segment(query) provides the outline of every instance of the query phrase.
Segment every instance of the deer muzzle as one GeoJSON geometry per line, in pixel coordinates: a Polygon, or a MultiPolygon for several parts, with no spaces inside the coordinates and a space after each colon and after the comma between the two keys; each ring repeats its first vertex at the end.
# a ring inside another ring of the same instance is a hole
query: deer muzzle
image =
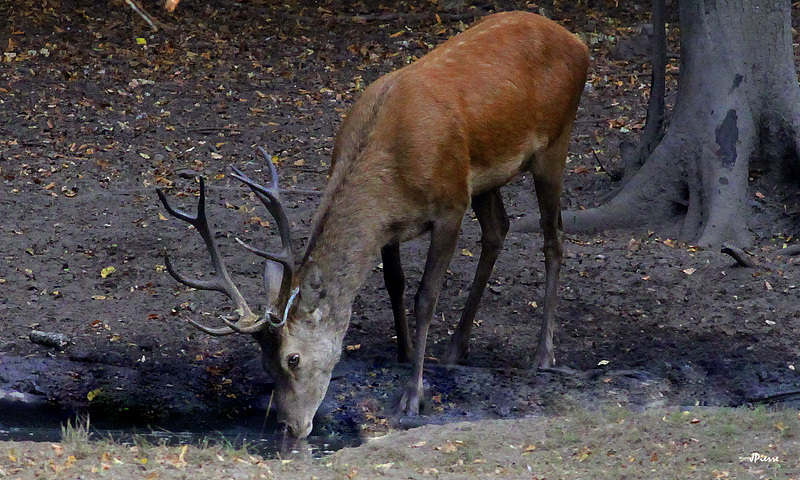
{"type": "Polygon", "coordinates": [[[305,438],[312,432],[312,418],[298,418],[294,419],[284,418],[278,421],[282,432],[286,435],[297,438],[305,438]]]}

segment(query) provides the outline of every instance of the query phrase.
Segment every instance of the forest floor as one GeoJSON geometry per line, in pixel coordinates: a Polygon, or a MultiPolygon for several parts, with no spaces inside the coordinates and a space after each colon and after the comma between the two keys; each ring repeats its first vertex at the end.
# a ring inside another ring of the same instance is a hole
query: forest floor
{"type": "MultiPolygon", "coordinates": [[[[73,2],[14,0],[0,4],[2,55],[0,59],[0,255],[0,401],[0,427],[23,424],[39,414],[58,419],[75,412],[90,414],[94,423],[116,426],[149,425],[172,429],[221,428],[228,424],[262,423],[269,402],[270,380],[261,369],[257,345],[247,336],[212,338],[190,327],[187,316],[209,323],[231,309],[222,296],[181,287],[164,271],[163,250],[168,250],[181,272],[208,272],[209,263],[199,237],[164,212],[153,191],[160,186],[182,207],[193,209],[196,174],[207,177],[209,209],[228,265],[247,298],[258,298],[260,261],[233,242],[237,237],[260,246],[277,241],[261,205],[228,175],[233,164],[258,180],[265,175],[263,160],[253,153],[261,145],[275,158],[285,189],[320,190],[325,182],[333,139],[345,111],[367,84],[421,55],[491,11],[540,8],[589,43],[592,54],[590,77],[579,111],[565,177],[564,208],[586,208],[600,204],[620,186],[607,173],[619,171],[618,143],[634,140],[643,123],[648,89],[646,11],[626,6],[599,12],[548,2],[486,2],[467,12],[438,14],[429,2],[316,2],[313,8],[294,2],[184,2],[173,16],[146,2],[167,24],[155,34],[127,7],[91,0],[73,2]],[[30,339],[31,330],[62,334],[68,343],[55,348],[30,339]]],[[[393,324],[378,260],[355,304],[342,358],[316,424],[315,436],[376,437],[403,426],[517,418],[517,430],[535,436],[566,429],[567,412],[613,411],[666,412],[675,407],[799,406],[800,360],[797,260],[770,255],[793,241],[797,212],[780,191],[754,181],[752,191],[755,268],[741,268],[727,255],[678,242],[669,225],[567,237],[555,338],[557,363],[566,369],[534,375],[529,370],[539,327],[544,280],[540,235],[510,233],[479,311],[466,366],[440,369],[432,359],[426,375],[427,401],[422,417],[392,421],[383,414],[410,369],[394,362],[393,324]]],[[[429,357],[440,356],[464,303],[480,251],[478,222],[469,214],[429,334],[429,357]]],[[[287,192],[284,201],[295,232],[296,251],[303,251],[319,195],[287,192]]],[[[537,211],[531,178],[521,177],[503,191],[512,222],[537,211]]],[[[426,241],[421,239],[402,246],[411,297],[422,271],[426,241]]],[[[414,446],[464,425],[404,431],[397,440],[414,446]]],[[[479,423],[492,431],[474,436],[511,435],[509,424],[479,423]]],[[[616,412],[593,422],[579,415],[586,425],[618,426],[616,412]]],[[[669,64],[669,101],[674,100],[677,60],[669,64]]],[[[521,438],[508,441],[524,450],[539,440],[521,438]]],[[[443,437],[437,448],[465,450],[443,437]]],[[[751,454],[732,447],[729,461],[751,454]]],[[[0,462],[0,476],[14,467],[0,462]]]]}

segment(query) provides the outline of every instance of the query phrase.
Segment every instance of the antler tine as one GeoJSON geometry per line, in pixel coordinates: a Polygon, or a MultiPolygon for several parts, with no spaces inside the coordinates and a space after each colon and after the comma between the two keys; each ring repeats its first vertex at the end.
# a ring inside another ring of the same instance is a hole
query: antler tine
{"type": "Polygon", "coordinates": [[[271,158],[263,147],[259,146],[257,148],[267,162],[270,172],[270,179],[271,189],[275,191],[279,191],[279,183],[278,177],[277,170],[274,164],[271,160],[271,158]]]}
{"type": "MultiPolygon", "coordinates": [[[[270,187],[265,187],[250,178],[240,170],[234,166],[231,167],[234,172],[233,177],[238,179],[244,183],[253,191],[275,220],[277,224],[282,246],[282,255],[288,264],[287,266],[291,271],[295,271],[294,258],[291,246],[291,234],[287,217],[280,201],[280,192],[278,184],[278,176],[276,168],[269,156],[262,147],[258,147],[264,157],[269,168],[270,174],[270,187]]],[[[283,261],[271,259],[283,264],[283,261]]],[[[264,256],[256,251],[251,249],[255,253],[264,256]]]]}
{"type": "Polygon", "coordinates": [[[290,261],[289,261],[282,256],[275,255],[255,247],[245,242],[238,238],[234,239],[243,247],[249,251],[268,260],[281,264],[285,269],[293,270],[293,266],[290,261]]]}
{"type": "Polygon", "coordinates": [[[253,313],[238,289],[231,279],[212,233],[208,224],[205,206],[205,190],[204,179],[200,176],[200,191],[197,210],[197,214],[193,216],[172,207],[161,189],[156,189],[159,198],[166,209],[173,216],[194,226],[201,236],[207,248],[215,271],[213,277],[209,280],[187,277],[175,271],[165,251],[165,264],[170,275],[177,281],[193,288],[216,291],[225,294],[234,302],[240,320],[234,323],[225,318],[221,318],[227,326],[220,328],[208,327],[190,319],[190,323],[200,330],[212,335],[226,335],[234,333],[252,333],[263,328],[267,319],[258,320],[258,316],[253,313]]]}
{"type": "MultiPolygon", "coordinates": [[[[270,175],[269,187],[266,187],[251,179],[236,167],[232,166],[234,173],[231,175],[246,184],[260,200],[275,220],[281,240],[282,250],[280,255],[275,255],[251,246],[241,240],[237,239],[240,244],[253,253],[269,260],[280,264],[283,268],[283,274],[280,281],[280,289],[278,298],[283,299],[288,302],[283,315],[277,315],[272,306],[265,316],[272,326],[279,327],[285,323],[292,298],[290,293],[293,275],[296,269],[291,244],[291,234],[287,217],[280,201],[280,194],[277,171],[271,159],[264,149],[259,146],[259,150],[264,157],[269,167],[270,175]],[[273,321],[272,317],[280,319],[277,323],[273,321]]],[[[265,266],[264,281],[268,286],[270,277],[265,266]]]]}

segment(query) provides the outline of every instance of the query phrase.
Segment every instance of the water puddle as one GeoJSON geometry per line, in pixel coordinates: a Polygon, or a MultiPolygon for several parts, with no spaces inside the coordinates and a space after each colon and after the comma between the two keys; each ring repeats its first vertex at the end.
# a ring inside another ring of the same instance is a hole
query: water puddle
{"type": "MultiPolygon", "coordinates": [[[[135,426],[123,426],[104,424],[102,420],[92,418],[90,422],[89,435],[92,440],[111,440],[116,443],[133,445],[144,442],[156,445],[179,445],[188,444],[198,446],[225,445],[236,449],[245,447],[248,452],[268,458],[278,455],[297,454],[308,456],[320,457],[345,447],[358,445],[362,443],[361,439],[353,437],[349,438],[324,436],[312,436],[302,441],[287,439],[256,422],[249,424],[240,423],[224,429],[212,429],[201,431],[171,430],[167,427],[135,426]]],[[[50,408],[46,405],[12,401],[0,401],[0,441],[28,441],[56,443],[62,441],[62,427],[68,420],[74,425],[82,421],[50,408]]]]}
{"type": "MultiPolygon", "coordinates": [[[[143,431],[136,429],[127,430],[117,429],[100,429],[92,427],[90,431],[90,438],[94,440],[110,439],[117,443],[125,445],[135,445],[143,441],[156,445],[193,445],[198,446],[225,445],[237,449],[244,447],[251,453],[267,458],[288,454],[297,454],[310,455],[317,458],[334,452],[342,448],[360,445],[363,441],[353,438],[347,439],[317,436],[304,440],[287,443],[282,437],[219,431],[201,432],[143,431]]],[[[57,443],[62,439],[61,427],[10,427],[0,424],[0,441],[27,441],[57,443]]]]}

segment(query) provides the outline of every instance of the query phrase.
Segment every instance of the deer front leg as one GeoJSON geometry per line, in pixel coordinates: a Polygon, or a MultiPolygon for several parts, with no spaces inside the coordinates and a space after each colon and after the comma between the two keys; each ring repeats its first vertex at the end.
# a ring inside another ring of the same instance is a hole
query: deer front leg
{"type": "Polygon", "coordinates": [[[390,298],[395,325],[397,340],[397,354],[398,362],[403,363],[410,362],[413,356],[413,351],[404,303],[405,278],[402,268],[399,251],[399,244],[394,243],[384,246],[381,251],[383,266],[383,272],[385,285],[390,298]]]}
{"type": "Polygon", "coordinates": [[[412,372],[398,406],[397,412],[415,415],[419,413],[420,401],[423,394],[423,368],[428,330],[443,283],[444,277],[454,251],[462,217],[463,210],[456,215],[438,221],[432,227],[430,244],[425,269],[420,286],[415,297],[415,303],[414,314],[416,319],[415,340],[415,346],[412,372]]]}
{"type": "Polygon", "coordinates": [[[503,205],[501,194],[498,190],[473,197],[472,206],[481,227],[481,252],[479,261],[466,303],[459,323],[449,342],[448,346],[440,359],[441,364],[456,364],[464,360],[467,356],[469,339],[475,316],[486,285],[502,247],[504,240],[509,228],[509,220],[503,205]]]}
{"type": "MultiPolygon", "coordinates": [[[[553,335],[555,320],[555,311],[557,300],[557,294],[563,248],[563,232],[561,228],[545,227],[543,221],[542,226],[544,233],[544,242],[543,249],[545,256],[546,281],[544,303],[544,314],[534,362],[534,369],[545,369],[553,367],[555,363],[553,340],[553,335]]],[[[557,225],[561,225],[560,211],[557,215],[557,225]]]]}
{"type": "Polygon", "coordinates": [[[542,157],[544,164],[550,167],[538,172],[534,169],[534,181],[540,212],[540,223],[543,234],[543,250],[545,258],[546,281],[542,325],[534,360],[534,369],[544,369],[553,367],[555,363],[553,340],[558,284],[562,259],[564,235],[560,207],[563,166],[566,153],[568,140],[542,157]]]}

